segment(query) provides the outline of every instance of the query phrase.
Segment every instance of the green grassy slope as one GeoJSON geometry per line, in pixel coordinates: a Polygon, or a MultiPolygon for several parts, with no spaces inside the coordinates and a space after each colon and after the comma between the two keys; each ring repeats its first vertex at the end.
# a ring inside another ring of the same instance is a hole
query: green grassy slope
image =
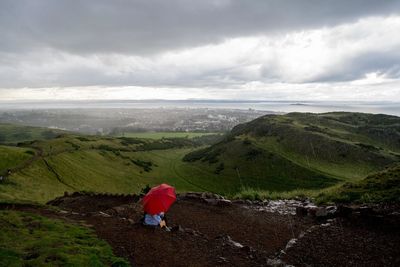
{"type": "MultiPolygon", "coordinates": [[[[334,184],[336,180],[321,173],[316,172],[306,168],[282,157],[278,154],[261,149],[245,141],[238,139],[224,141],[205,149],[193,152],[185,156],[185,161],[193,163],[204,171],[208,170],[219,178],[210,182],[216,183],[220,180],[228,183],[224,186],[227,186],[235,191],[243,187],[247,187],[280,191],[291,190],[299,188],[304,188],[313,189],[326,187],[334,184]]],[[[204,177],[205,181],[208,178],[204,177]]]]}
{"type": "Polygon", "coordinates": [[[13,169],[17,167],[30,158],[33,157],[34,151],[31,149],[15,147],[8,146],[4,146],[0,145],[0,175],[4,175],[7,171],[9,169],[13,169]]]}
{"type": "Polygon", "coordinates": [[[46,218],[41,216],[24,212],[0,210],[0,266],[6,266],[10,267],[17,266],[120,266],[129,266],[128,262],[120,258],[115,257],[110,246],[104,241],[98,239],[92,231],[72,224],[67,224],[58,220],[46,218]]]}
{"type": "MultiPolygon", "coordinates": [[[[230,185],[235,184],[236,190],[243,191],[279,191],[302,190],[324,188],[343,181],[353,181],[361,179],[370,173],[382,170],[384,167],[400,160],[400,118],[392,116],[367,114],[337,112],[320,114],[292,113],[285,115],[267,115],[247,123],[236,126],[224,140],[210,147],[192,152],[185,156],[184,160],[194,165],[204,173],[215,173],[224,181],[229,181],[230,185]]],[[[203,183],[215,183],[219,181],[211,176],[203,178],[203,183]]]]}
{"type": "Polygon", "coordinates": [[[362,203],[368,203],[391,202],[393,201],[400,202],[400,165],[392,167],[388,168],[383,171],[372,174],[359,181],[351,183],[346,183],[337,188],[321,193],[316,199],[320,202],[336,202],[347,203],[351,202],[362,203]]]}
{"type": "Polygon", "coordinates": [[[213,135],[216,133],[212,133],[192,132],[128,132],[130,133],[125,133],[121,136],[125,137],[138,138],[153,139],[172,138],[191,138],[198,137],[206,135],[213,135]]]}
{"type": "MultiPolygon", "coordinates": [[[[37,150],[40,156],[25,168],[15,171],[7,178],[7,182],[0,183],[0,199],[7,200],[16,200],[35,201],[43,203],[60,195],[67,191],[71,192],[84,190],[89,191],[117,193],[132,193],[137,192],[147,184],[153,185],[165,182],[172,184],[179,190],[183,191],[192,190],[198,191],[203,189],[190,181],[191,174],[196,173],[189,168],[185,174],[179,171],[184,163],[181,160],[184,155],[194,149],[192,141],[184,139],[146,140],[123,138],[109,138],[89,136],[85,137],[66,134],[51,140],[28,142],[27,145],[37,150]]],[[[3,152],[0,156],[0,160],[6,156],[3,152]]]]}

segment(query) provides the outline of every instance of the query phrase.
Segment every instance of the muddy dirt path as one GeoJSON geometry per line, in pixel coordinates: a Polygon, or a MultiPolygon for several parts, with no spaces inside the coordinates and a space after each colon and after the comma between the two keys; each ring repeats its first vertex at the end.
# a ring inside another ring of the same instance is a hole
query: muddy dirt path
{"type": "Polygon", "coordinates": [[[116,255],[126,258],[135,266],[265,266],[291,264],[297,266],[400,266],[400,231],[396,230],[385,231],[361,227],[339,220],[322,221],[291,215],[259,211],[242,204],[235,204],[217,201],[205,201],[201,199],[181,198],[176,202],[168,213],[168,225],[174,228],[170,233],[163,230],[143,227],[139,222],[142,215],[141,205],[135,202],[139,199],[135,196],[84,195],[77,194],[53,200],[50,204],[60,208],[58,210],[28,206],[4,206],[0,208],[11,208],[34,212],[50,217],[62,219],[74,223],[81,223],[94,229],[99,237],[107,241],[113,248],[116,255]]]}

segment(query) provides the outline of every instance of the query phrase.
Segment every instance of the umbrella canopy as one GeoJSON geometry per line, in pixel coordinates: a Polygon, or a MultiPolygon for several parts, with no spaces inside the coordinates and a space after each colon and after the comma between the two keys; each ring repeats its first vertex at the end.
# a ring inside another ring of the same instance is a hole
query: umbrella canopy
{"type": "Polygon", "coordinates": [[[169,185],[165,184],[160,185],[152,188],[143,198],[142,202],[145,212],[152,215],[157,214],[161,212],[166,212],[175,201],[176,199],[175,188],[169,185]]]}

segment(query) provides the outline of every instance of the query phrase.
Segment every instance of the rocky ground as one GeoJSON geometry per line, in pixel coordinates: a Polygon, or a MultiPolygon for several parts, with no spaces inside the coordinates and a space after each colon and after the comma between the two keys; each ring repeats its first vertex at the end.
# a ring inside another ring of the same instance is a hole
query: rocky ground
{"type": "Polygon", "coordinates": [[[139,222],[142,215],[142,210],[138,196],[92,195],[75,193],[53,200],[49,204],[58,208],[50,208],[25,205],[4,205],[0,208],[24,210],[85,225],[94,228],[99,237],[109,242],[117,255],[129,259],[133,266],[285,266],[289,265],[300,266],[400,266],[400,215],[398,206],[352,207],[317,207],[307,201],[284,200],[266,202],[230,201],[216,195],[205,193],[189,193],[180,195],[168,214],[168,224],[172,229],[171,233],[164,230],[144,227],[139,222]]]}

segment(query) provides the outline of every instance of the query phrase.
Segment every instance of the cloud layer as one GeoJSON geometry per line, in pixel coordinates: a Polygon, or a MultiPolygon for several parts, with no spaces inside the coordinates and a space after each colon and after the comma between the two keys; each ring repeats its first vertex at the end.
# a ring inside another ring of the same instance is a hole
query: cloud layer
{"type": "Polygon", "coordinates": [[[179,98],[217,96],[222,98],[265,97],[280,99],[290,96],[306,97],[314,92],[322,98],[336,97],[325,88],[348,88],[347,95],[342,99],[358,99],[362,93],[366,100],[378,95],[383,99],[390,92],[398,93],[397,85],[400,78],[400,1],[355,0],[351,1],[283,0],[256,1],[232,0],[195,1],[187,0],[166,1],[158,0],[136,1],[119,0],[65,1],[38,0],[34,1],[1,1],[0,7],[0,99],[22,98],[20,92],[36,92],[37,98],[58,97],[66,93],[70,87],[85,93],[79,95],[69,94],[74,99],[91,92],[107,98],[113,90],[123,98],[137,98],[139,88],[152,88],[156,96],[175,96],[179,98]]]}

